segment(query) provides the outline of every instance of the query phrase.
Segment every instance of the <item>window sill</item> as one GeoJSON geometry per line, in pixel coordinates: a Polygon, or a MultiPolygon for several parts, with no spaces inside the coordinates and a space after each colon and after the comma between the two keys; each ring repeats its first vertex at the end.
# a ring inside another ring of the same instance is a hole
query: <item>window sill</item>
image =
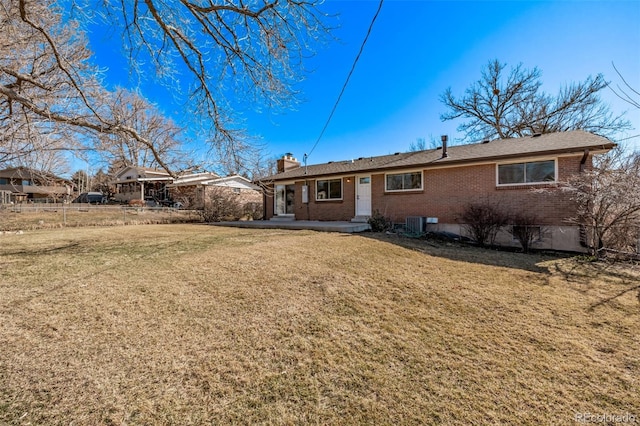
{"type": "Polygon", "coordinates": [[[403,191],[405,190],[399,191],[386,191],[385,190],[384,195],[394,195],[413,194],[420,194],[424,193],[424,190],[420,189],[422,190],[409,190],[403,191]]]}
{"type": "Polygon", "coordinates": [[[555,188],[559,186],[559,182],[550,182],[546,183],[540,183],[518,184],[511,184],[497,185],[495,190],[507,190],[530,189],[540,189],[555,188]]]}

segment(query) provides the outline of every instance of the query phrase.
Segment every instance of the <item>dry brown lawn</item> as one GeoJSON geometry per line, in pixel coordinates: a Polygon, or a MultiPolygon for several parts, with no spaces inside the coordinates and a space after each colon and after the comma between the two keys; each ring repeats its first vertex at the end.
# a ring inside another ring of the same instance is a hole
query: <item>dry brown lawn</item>
{"type": "Polygon", "coordinates": [[[577,414],[635,415],[640,423],[640,304],[634,291],[606,300],[637,284],[633,270],[584,264],[570,258],[509,253],[375,236],[274,230],[252,230],[196,225],[151,225],[43,230],[0,235],[0,424],[90,425],[103,424],[487,424],[573,424],[577,414]]]}
{"type": "Polygon", "coordinates": [[[104,226],[118,226],[127,225],[201,222],[200,218],[195,211],[164,208],[138,208],[115,205],[94,206],[94,205],[32,204],[8,206],[0,206],[0,232],[58,228],[69,227],[104,226]]]}

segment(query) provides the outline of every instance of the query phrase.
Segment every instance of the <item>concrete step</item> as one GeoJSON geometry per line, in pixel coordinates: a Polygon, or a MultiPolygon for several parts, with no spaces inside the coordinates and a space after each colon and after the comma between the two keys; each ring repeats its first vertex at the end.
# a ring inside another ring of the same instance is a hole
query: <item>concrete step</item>
{"type": "Polygon", "coordinates": [[[270,221],[279,222],[288,222],[295,221],[295,217],[293,216],[275,216],[271,218],[270,217],[270,221]]]}
{"type": "Polygon", "coordinates": [[[350,220],[353,223],[368,223],[370,216],[356,216],[350,220]]]}

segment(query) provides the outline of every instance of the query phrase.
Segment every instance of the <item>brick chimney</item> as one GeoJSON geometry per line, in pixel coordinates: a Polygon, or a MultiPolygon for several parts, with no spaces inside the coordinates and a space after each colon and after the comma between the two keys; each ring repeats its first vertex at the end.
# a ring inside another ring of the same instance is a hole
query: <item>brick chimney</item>
{"type": "Polygon", "coordinates": [[[282,158],[277,160],[277,172],[280,173],[293,169],[300,167],[300,163],[297,159],[293,157],[293,154],[287,152],[282,158]]]}

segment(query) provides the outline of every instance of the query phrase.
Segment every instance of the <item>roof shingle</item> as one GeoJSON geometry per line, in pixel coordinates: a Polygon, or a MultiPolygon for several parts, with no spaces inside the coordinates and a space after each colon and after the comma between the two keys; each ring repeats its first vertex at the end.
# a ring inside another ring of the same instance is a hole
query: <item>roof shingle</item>
{"type": "Polygon", "coordinates": [[[287,180],[303,177],[314,177],[328,175],[337,175],[362,172],[420,167],[427,168],[485,161],[489,161],[513,158],[522,158],[539,156],[582,152],[586,149],[593,150],[608,150],[617,145],[606,138],[583,131],[574,131],[545,134],[533,137],[516,138],[496,140],[488,142],[454,146],[448,146],[448,157],[442,158],[442,148],[372,157],[362,157],[356,160],[339,161],[299,167],[268,177],[261,180],[287,180]]]}

